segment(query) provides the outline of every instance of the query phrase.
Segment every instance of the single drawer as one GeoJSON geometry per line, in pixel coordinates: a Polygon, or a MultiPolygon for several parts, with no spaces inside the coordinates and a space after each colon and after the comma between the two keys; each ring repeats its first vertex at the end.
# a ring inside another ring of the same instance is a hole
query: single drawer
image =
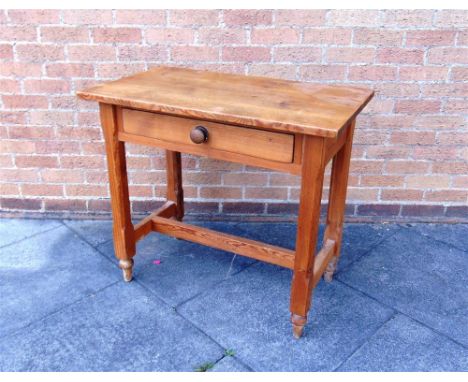
{"type": "Polygon", "coordinates": [[[122,113],[122,124],[121,129],[126,133],[155,139],[181,145],[180,151],[184,151],[208,155],[214,150],[234,153],[278,162],[289,163],[293,162],[294,142],[294,135],[210,122],[134,110],[123,108],[122,113]]]}

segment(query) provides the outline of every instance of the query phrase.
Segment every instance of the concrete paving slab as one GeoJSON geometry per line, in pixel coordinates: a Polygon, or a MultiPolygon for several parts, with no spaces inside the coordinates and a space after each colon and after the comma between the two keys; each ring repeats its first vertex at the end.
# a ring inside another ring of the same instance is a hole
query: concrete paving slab
{"type": "Polygon", "coordinates": [[[126,284],[119,282],[40,321],[26,330],[7,337],[0,341],[0,371],[191,371],[208,360],[220,359],[224,351],[216,344],[137,283],[126,284]]]}
{"type": "Polygon", "coordinates": [[[96,246],[105,242],[112,240],[112,221],[108,220],[64,220],[64,224],[68,226],[73,230],[77,232],[82,238],[93,246],[96,246]]]}
{"type": "Polygon", "coordinates": [[[181,314],[207,333],[225,348],[234,349],[237,358],[256,371],[305,371],[332,370],[340,364],[387,320],[392,316],[393,311],[378,304],[359,293],[337,282],[329,284],[321,283],[316,290],[312,310],[304,337],[299,341],[293,338],[291,325],[289,319],[289,298],[291,275],[289,270],[261,263],[258,263],[180,307],[181,314]]]}
{"type": "Polygon", "coordinates": [[[451,371],[468,371],[468,350],[443,336],[438,335],[431,330],[402,315],[397,315],[388,322],[343,364],[338,370],[345,371],[405,372],[417,371],[426,372],[451,371]]]}
{"type": "MultiPolygon", "coordinates": [[[[118,280],[120,275],[113,270],[112,264],[96,251],[84,242],[65,226],[57,228],[32,237],[15,244],[2,248],[0,256],[0,294],[1,298],[0,321],[0,336],[27,325],[77,300],[118,280]]],[[[31,227],[26,223],[27,230],[31,227]]]]}
{"type": "Polygon", "coordinates": [[[31,236],[60,226],[62,224],[57,220],[35,219],[0,219],[0,247],[19,241],[31,236]]]}
{"type": "Polygon", "coordinates": [[[440,242],[418,234],[413,229],[406,229],[399,232],[382,243],[368,255],[352,265],[348,271],[338,274],[338,279],[390,306],[429,326],[463,344],[468,347],[468,257],[466,253],[440,242]]]}

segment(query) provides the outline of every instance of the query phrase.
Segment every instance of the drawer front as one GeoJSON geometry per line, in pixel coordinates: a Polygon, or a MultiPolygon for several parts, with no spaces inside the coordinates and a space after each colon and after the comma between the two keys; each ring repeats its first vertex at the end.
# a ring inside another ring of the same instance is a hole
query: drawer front
{"type": "Polygon", "coordinates": [[[128,109],[122,109],[122,129],[125,133],[152,138],[181,145],[181,152],[185,148],[188,152],[209,154],[212,150],[229,152],[278,162],[289,163],[293,162],[294,142],[294,135],[290,134],[273,132],[256,129],[235,126],[158,114],[128,109]],[[191,141],[190,134],[196,126],[203,126],[207,130],[208,138],[205,142],[197,144],[191,141]]]}

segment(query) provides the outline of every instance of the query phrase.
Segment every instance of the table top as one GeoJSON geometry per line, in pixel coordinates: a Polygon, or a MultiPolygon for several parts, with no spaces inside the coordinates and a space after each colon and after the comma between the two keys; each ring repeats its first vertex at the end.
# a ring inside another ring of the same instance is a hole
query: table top
{"type": "Polygon", "coordinates": [[[205,120],[280,131],[301,133],[326,137],[336,137],[341,129],[362,110],[375,93],[369,89],[351,86],[322,85],[262,77],[239,75],[172,67],[161,66],[115,81],[107,82],[76,93],[82,98],[127,107],[205,120]]]}

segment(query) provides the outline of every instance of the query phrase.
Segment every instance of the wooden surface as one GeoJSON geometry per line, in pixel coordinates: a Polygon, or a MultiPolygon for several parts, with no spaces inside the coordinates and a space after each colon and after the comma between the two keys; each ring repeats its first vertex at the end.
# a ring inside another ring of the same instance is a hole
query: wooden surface
{"type": "Polygon", "coordinates": [[[191,225],[161,217],[153,217],[153,230],[157,232],[181,239],[187,240],[245,256],[284,267],[292,269],[294,262],[294,251],[263,243],[253,240],[243,238],[215,231],[205,228],[191,225]]]}
{"type": "Polygon", "coordinates": [[[106,147],[112,212],[113,216],[113,230],[115,255],[120,261],[119,265],[123,271],[124,281],[130,281],[132,278],[133,257],[136,251],[134,233],[131,217],[126,164],[125,148],[124,143],[118,140],[118,121],[115,108],[112,105],[100,104],[100,116],[106,147]]]}
{"type": "Polygon", "coordinates": [[[121,106],[218,122],[328,137],[336,137],[341,129],[366,105],[373,95],[373,90],[350,86],[335,86],[305,83],[260,77],[228,74],[171,67],[157,67],[147,71],[115,81],[101,84],[76,93],[82,98],[121,106]]]}
{"type": "Polygon", "coordinates": [[[123,131],[127,133],[156,139],[181,145],[181,150],[186,152],[205,151],[207,156],[214,150],[231,152],[258,158],[287,163],[291,163],[293,159],[294,141],[294,135],[235,126],[158,114],[133,110],[122,108],[123,131]],[[193,143],[190,137],[191,130],[199,125],[205,127],[208,132],[208,141],[199,144],[193,143]]]}

